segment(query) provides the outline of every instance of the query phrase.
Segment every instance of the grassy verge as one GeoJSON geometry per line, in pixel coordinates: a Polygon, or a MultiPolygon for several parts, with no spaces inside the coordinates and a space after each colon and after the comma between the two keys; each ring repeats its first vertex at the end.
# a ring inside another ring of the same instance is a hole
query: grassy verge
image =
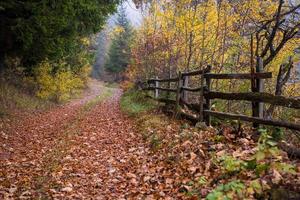
{"type": "Polygon", "coordinates": [[[158,107],[159,105],[157,102],[149,98],[147,98],[145,93],[138,91],[134,91],[133,90],[126,92],[121,98],[121,104],[120,102],[121,109],[122,111],[130,116],[134,116],[144,114],[158,107]]]}
{"type": "Polygon", "coordinates": [[[4,82],[0,82],[0,117],[2,117],[9,114],[11,109],[32,110],[45,110],[53,106],[54,104],[53,102],[42,100],[17,88],[14,86],[4,82]]]}
{"type": "Polygon", "coordinates": [[[161,104],[153,99],[146,97],[147,93],[139,91],[132,90],[125,93],[121,98],[120,104],[122,112],[133,118],[136,122],[137,127],[137,131],[141,134],[143,138],[153,151],[157,151],[158,149],[163,148],[162,143],[162,136],[160,133],[162,127],[166,127],[172,122],[168,117],[163,114],[159,114],[158,111],[161,104]]]}

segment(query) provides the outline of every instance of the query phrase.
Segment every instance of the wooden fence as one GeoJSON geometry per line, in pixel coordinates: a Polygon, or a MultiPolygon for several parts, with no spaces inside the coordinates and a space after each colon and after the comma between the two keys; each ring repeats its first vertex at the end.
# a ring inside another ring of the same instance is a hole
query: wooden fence
{"type": "Polygon", "coordinates": [[[217,74],[211,73],[211,65],[202,70],[187,72],[179,72],[178,77],[165,79],[156,78],[147,80],[147,87],[143,90],[153,90],[155,98],[160,101],[171,104],[175,104],[176,114],[178,116],[180,115],[195,122],[202,121],[209,125],[211,124],[211,116],[236,120],[252,122],[255,128],[260,124],[283,127],[295,130],[300,130],[300,123],[295,123],[264,118],[263,113],[263,104],[266,103],[274,105],[297,109],[300,109],[300,99],[289,98],[281,96],[277,96],[270,94],[264,92],[264,79],[272,78],[272,73],[268,72],[263,72],[262,62],[258,62],[260,63],[255,72],[256,73],[230,74],[217,74]],[[243,100],[252,102],[252,116],[212,111],[211,108],[211,99],[236,100],[243,100]],[[242,93],[226,93],[211,90],[211,83],[212,79],[246,79],[251,80],[252,86],[251,88],[252,92],[242,93]],[[199,104],[189,104],[187,101],[187,92],[194,92],[199,94],[199,104]],[[200,82],[199,87],[194,88],[188,87],[188,81],[190,76],[200,76],[200,82]],[[159,98],[159,91],[165,91],[176,94],[176,101],[168,98],[159,98]],[[160,87],[160,83],[165,82],[169,83],[176,82],[176,88],[166,88],[160,87]],[[182,107],[187,107],[187,108],[197,114],[191,114],[185,111],[182,107]]]}

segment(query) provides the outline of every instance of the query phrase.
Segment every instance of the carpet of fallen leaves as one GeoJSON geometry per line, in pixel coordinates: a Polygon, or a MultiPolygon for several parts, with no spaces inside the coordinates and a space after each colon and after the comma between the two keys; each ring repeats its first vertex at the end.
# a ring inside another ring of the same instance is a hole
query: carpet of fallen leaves
{"type": "MultiPolygon", "coordinates": [[[[92,109],[86,110],[82,109],[85,104],[101,93],[101,88],[96,84],[84,98],[65,105],[57,107],[45,112],[27,114],[13,121],[2,120],[0,128],[0,145],[0,199],[7,199],[107,199],[144,199],[148,200],[161,199],[194,199],[203,198],[218,184],[223,182],[221,170],[214,165],[210,154],[215,151],[218,157],[226,153],[239,157],[245,157],[253,153],[255,142],[248,136],[237,138],[231,134],[225,134],[226,141],[220,142],[213,140],[216,133],[215,128],[203,131],[188,127],[184,127],[179,123],[162,116],[155,125],[147,124],[149,116],[142,117],[136,122],[122,114],[119,107],[120,90],[114,88],[112,96],[97,104],[92,109]],[[206,178],[208,183],[203,186],[195,185],[201,176],[206,178]],[[197,189],[197,196],[187,194],[197,189]]],[[[284,177],[285,184],[293,190],[299,189],[299,174],[284,177]]],[[[243,174],[243,176],[252,176],[252,174],[243,174]]],[[[299,163],[295,163],[298,167],[299,173],[299,163]]],[[[234,176],[230,179],[238,178],[234,176]]]]}
{"type": "MultiPolygon", "coordinates": [[[[143,191],[149,191],[151,199],[204,199],[216,186],[236,180],[241,180],[246,184],[258,177],[254,174],[246,171],[241,173],[229,175],[224,173],[224,170],[214,162],[214,158],[219,158],[225,155],[229,155],[242,160],[248,160],[254,155],[257,150],[257,138],[253,137],[253,130],[244,128],[242,135],[237,135],[232,127],[225,126],[217,130],[211,127],[204,130],[199,129],[174,120],[170,120],[158,112],[156,122],[152,122],[152,115],[146,115],[138,121],[140,131],[150,147],[152,151],[152,155],[143,160],[142,168],[137,170],[135,174],[142,179],[143,191]],[[218,140],[218,136],[222,136],[223,140],[218,140]]],[[[283,174],[279,175],[276,171],[271,171],[260,177],[260,181],[264,182],[287,191],[296,192],[296,195],[299,199],[300,183],[300,160],[290,160],[285,152],[281,152],[282,161],[294,165],[296,168],[297,174],[283,174]]],[[[248,198],[255,199],[251,194],[248,198]]]]}

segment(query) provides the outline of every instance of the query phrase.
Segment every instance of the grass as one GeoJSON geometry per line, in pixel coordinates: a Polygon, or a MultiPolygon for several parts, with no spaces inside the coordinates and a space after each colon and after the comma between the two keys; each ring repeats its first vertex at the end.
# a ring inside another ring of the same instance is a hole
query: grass
{"type": "Polygon", "coordinates": [[[125,93],[121,98],[120,105],[122,112],[132,117],[134,117],[137,125],[138,132],[140,132],[144,140],[149,142],[150,147],[154,152],[161,148],[162,142],[162,138],[156,132],[157,129],[158,131],[161,127],[165,127],[167,120],[161,115],[153,114],[155,113],[151,112],[158,108],[159,104],[158,102],[152,99],[146,97],[146,93],[140,91],[132,90],[125,93]],[[148,129],[151,128],[151,131],[148,129]]]}
{"type": "Polygon", "coordinates": [[[156,134],[156,130],[160,130],[162,128],[160,127],[165,127],[167,126],[169,121],[167,117],[166,116],[148,113],[144,113],[143,115],[139,115],[136,121],[138,131],[140,132],[144,140],[148,140],[149,138],[151,141],[151,137],[156,134]],[[149,127],[150,127],[152,131],[149,131],[149,127]]]}
{"type": "Polygon", "coordinates": [[[19,89],[14,86],[7,83],[1,81],[0,84],[0,118],[2,115],[2,117],[8,114],[11,109],[35,110],[44,110],[49,108],[55,104],[49,101],[42,100],[19,89]]]}
{"type": "Polygon", "coordinates": [[[144,93],[140,91],[134,91],[133,90],[126,92],[121,98],[121,104],[120,102],[121,109],[122,111],[130,116],[136,116],[136,115],[150,111],[156,108],[157,108],[158,104],[157,102],[146,97],[145,93],[144,93]]]}

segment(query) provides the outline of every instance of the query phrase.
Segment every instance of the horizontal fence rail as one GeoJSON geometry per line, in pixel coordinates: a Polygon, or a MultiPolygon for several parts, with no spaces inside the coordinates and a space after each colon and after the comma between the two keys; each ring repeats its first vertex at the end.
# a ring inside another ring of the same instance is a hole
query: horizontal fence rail
{"type": "Polygon", "coordinates": [[[179,72],[178,77],[163,79],[156,78],[147,80],[148,86],[142,89],[147,90],[153,90],[157,100],[168,104],[175,104],[176,114],[178,116],[182,116],[193,121],[204,121],[210,126],[210,117],[212,116],[220,118],[232,119],[236,120],[252,122],[256,128],[258,124],[260,124],[283,127],[295,130],[300,130],[300,124],[297,124],[290,122],[271,119],[265,119],[263,116],[263,103],[267,103],[271,105],[281,106],[296,109],[300,109],[300,99],[290,98],[282,96],[278,96],[263,92],[264,79],[272,78],[272,73],[268,72],[263,72],[262,62],[260,60],[260,64],[257,68],[255,73],[218,74],[211,73],[211,66],[206,67],[205,69],[188,72],[179,72]],[[210,110],[212,99],[234,100],[243,101],[248,101],[252,102],[252,116],[220,112],[210,110]],[[252,87],[252,92],[236,93],[228,93],[215,91],[211,91],[211,79],[238,79],[251,80],[254,87],[252,87]],[[191,104],[187,102],[187,92],[199,92],[200,102],[199,104],[191,104]],[[201,83],[198,87],[192,88],[188,86],[188,76],[199,76],[201,80],[201,83]],[[159,98],[159,91],[162,91],[176,93],[176,99],[174,100],[166,98],[159,98]],[[158,87],[160,82],[176,82],[176,88],[169,88],[158,87]],[[182,106],[190,110],[195,114],[191,114],[185,111],[182,106]]]}
{"type": "Polygon", "coordinates": [[[211,70],[211,66],[210,66],[206,67],[206,68],[202,70],[198,70],[189,72],[184,72],[183,71],[182,76],[194,76],[203,74],[207,73],[211,70]]]}
{"type": "MultiPolygon", "coordinates": [[[[272,73],[270,72],[263,72],[261,73],[256,73],[252,74],[248,73],[232,74],[212,74],[210,73],[204,74],[204,78],[219,79],[259,79],[265,79],[272,78],[272,73]]],[[[172,78],[168,79],[150,79],[149,78],[148,83],[161,82],[177,82],[178,80],[178,78],[172,78]]],[[[194,71],[196,72],[187,73],[183,73],[182,76],[191,76],[200,75],[199,71],[194,71]]]]}
{"type": "Polygon", "coordinates": [[[250,93],[229,93],[217,92],[209,91],[211,92],[204,93],[205,98],[214,99],[233,100],[243,100],[255,102],[261,102],[268,103],[274,105],[286,107],[291,108],[300,109],[300,101],[299,99],[289,98],[282,96],[278,96],[267,93],[257,93],[259,92],[254,93],[248,92],[250,93]]]}
{"type": "Polygon", "coordinates": [[[272,78],[272,73],[270,72],[262,72],[260,73],[256,73],[252,74],[248,73],[234,74],[204,74],[204,78],[219,79],[254,79],[265,79],[272,78]]]}
{"type": "Polygon", "coordinates": [[[190,88],[191,87],[181,87],[182,90],[184,90],[192,92],[198,92],[202,90],[202,89],[203,88],[203,90],[207,90],[207,88],[205,85],[204,87],[190,88]]]}
{"type": "Polygon", "coordinates": [[[172,92],[177,92],[177,89],[166,88],[156,87],[147,87],[149,88],[145,88],[145,90],[158,90],[172,92]]]}
{"type": "Polygon", "coordinates": [[[178,80],[178,78],[172,78],[168,79],[150,79],[147,81],[148,83],[161,82],[177,82],[178,80]]]}

